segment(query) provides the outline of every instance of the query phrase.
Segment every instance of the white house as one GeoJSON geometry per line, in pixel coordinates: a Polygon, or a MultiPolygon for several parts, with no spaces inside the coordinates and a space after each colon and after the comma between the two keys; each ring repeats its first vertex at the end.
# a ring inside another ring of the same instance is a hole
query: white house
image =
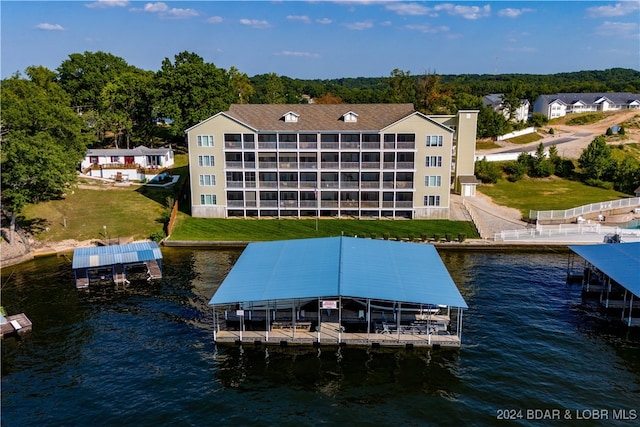
{"type": "MultiPolygon", "coordinates": [[[[507,118],[509,118],[510,112],[505,106],[502,98],[504,94],[490,94],[483,97],[483,105],[487,106],[491,106],[494,111],[502,114],[507,118]]],[[[513,120],[519,122],[523,122],[527,120],[529,114],[530,104],[527,99],[521,99],[520,104],[514,112],[513,116],[513,120]]]]}
{"type": "Polygon", "coordinates": [[[123,180],[140,180],[149,179],[155,176],[174,165],[174,153],[172,147],[156,148],[150,148],[143,146],[139,146],[132,149],[88,149],[86,155],[81,164],[81,171],[87,175],[110,179],[123,180]]]}
{"type": "Polygon", "coordinates": [[[547,95],[540,95],[533,104],[533,113],[537,113],[544,114],[547,118],[552,119],[575,113],[616,111],[621,110],[640,109],[640,94],[627,93],[562,93],[547,95]]]}

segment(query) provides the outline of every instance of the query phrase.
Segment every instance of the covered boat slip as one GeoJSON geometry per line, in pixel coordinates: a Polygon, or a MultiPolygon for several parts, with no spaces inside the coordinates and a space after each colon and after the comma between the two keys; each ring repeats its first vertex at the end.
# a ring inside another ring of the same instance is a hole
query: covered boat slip
{"type": "Polygon", "coordinates": [[[72,265],[77,288],[87,288],[91,283],[108,282],[117,284],[129,284],[131,280],[147,280],[158,279],[162,277],[161,268],[161,262],[162,256],[161,251],[157,243],[148,241],[119,245],[76,248],[74,251],[72,265]]]}
{"type": "Polygon", "coordinates": [[[426,347],[438,346],[460,347],[462,331],[462,312],[467,306],[433,245],[341,237],[255,243],[249,244],[210,301],[213,307],[215,324],[214,339],[220,343],[246,343],[322,345],[399,346],[426,347]]]}
{"type": "Polygon", "coordinates": [[[583,291],[588,294],[597,294],[603,309],[615,309],[620,310],[620,319],[628,326],[640,326],[640,241],[632,243],[620,243],[568,246],[571,250],[585,260],[582,278],[583,291]]]}

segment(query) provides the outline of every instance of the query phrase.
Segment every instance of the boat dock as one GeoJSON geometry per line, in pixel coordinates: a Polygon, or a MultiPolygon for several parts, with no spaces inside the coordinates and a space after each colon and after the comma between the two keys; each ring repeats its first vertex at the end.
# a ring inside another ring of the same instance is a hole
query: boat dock
{"type": "Polygon", "coordinates": [[[9,316],[5,316],[4,314],[0,313],[0,338],[11,335],[19,335],[28,332],[32,330],[32,323],[27,317],[24,313],[9,316]]]}
{"type": "Polygon", "coordinates": [[[572,252],[584,259],[582,266],[573,259],[573,253],[570,257],[567,275],[567,282],[578,282],[582,285],[583,298],[597,300],[602,310],[614,317],[619,317],[620,321],[629,327],[640,327],[640,242],[632,242],[630,243],[613,243],[593,245],[583,245],[569,246],[572,252]]]}
{"type": "Polygon", "coordinates": [[[88,288],[91,284],[108,283],[119,285],[129,285],[132,280],[154,280],[162,278],[161,262],[162,256],[158,243],[145,241],[118,245],[78,248],[74,250],[72,266],[77,289],[88,288]]]}
{"type": "Polygon", "coordinates": [[[340,237],[251,243],[247,247],[210,301],[214,317],[214,341],[220,344],[290,346],[338,346],[428,348],[460,348],[462,331],[462,313],[467,306],[436,251],[432,245],[340,237]]]}

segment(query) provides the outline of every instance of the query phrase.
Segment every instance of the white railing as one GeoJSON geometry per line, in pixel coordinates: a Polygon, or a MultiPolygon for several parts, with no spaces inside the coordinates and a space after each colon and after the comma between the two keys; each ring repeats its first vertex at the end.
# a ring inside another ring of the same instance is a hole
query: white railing
{"type": "Polygon", "coordinates": [[[625,237],[635,240],[640,238],[640,229],[628,229],[610,226],[604,226],[599,223],[593,223],[591,224],[560,224],[556,226],[535,226],[537,228],[503,231],[494,235],[494,241],[511,241],[534,240],[540,240],[557,237],[564,238],[564,240],[571,240],[572,235],[576,240],[584,240],[589,236],[594,237],[588,240],[603,242],[605,237],[594,238],[597,236],[603,236],[615,234],[620,235],[623,241],[625,237]]]}
{"type": "Polygon", "coordinates": [[[595,203],[566,210],[554,210],[542,211],[530,210],[529,218],[537,220],[568,219],[593,213],[599,213],[603,211],[626,208],[634,208],[640,206],[640,197],[636,197],[634,198],[629,198],[595,203]]]}

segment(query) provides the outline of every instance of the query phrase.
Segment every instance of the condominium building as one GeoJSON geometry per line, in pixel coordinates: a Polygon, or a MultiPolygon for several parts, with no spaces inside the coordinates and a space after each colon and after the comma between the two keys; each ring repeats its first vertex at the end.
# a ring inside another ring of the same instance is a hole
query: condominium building
{"type": "Polygon", "coordinates": [[[448,218],[451,191],[470,196],[475,195],[474,161],[477,119],[477,110],[461,111],[454,115],[429,116],[415,111],[412,104],[233,104],[228,111],[221,112],[186,130],[189,154],[192,216],[211,218],[242,217],[301,217],[448,218]]]}

